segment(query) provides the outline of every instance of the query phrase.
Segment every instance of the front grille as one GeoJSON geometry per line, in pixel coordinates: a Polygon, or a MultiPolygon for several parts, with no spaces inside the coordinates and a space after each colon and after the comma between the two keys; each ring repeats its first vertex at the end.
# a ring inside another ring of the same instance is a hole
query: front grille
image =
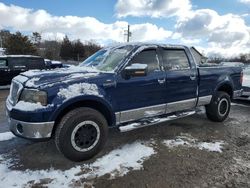
{"type": "Polygon", "coordinates": [[[17,103],[20,93],[21,92],[23,87],[22,84],[13,80],[11,84],[10,93],[10,103],[11,101],[12,105],[15,105],[17,103]]]}

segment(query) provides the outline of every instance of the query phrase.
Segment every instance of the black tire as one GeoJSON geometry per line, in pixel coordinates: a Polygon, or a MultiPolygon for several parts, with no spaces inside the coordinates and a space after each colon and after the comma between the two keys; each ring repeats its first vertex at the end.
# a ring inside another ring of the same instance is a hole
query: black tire
{"type": "Polygon", "coordinates": [[[230,97],[226,92],[218,91],[213,97],[209,105],[206,106],[206,114],[209,120],[216,122],[223,122],[228,116],[230,112],[231,106],[231,102],[230,97]]]}
{"type": "Polygon", "coordinates": [[[82,108],[78,108],[71,111],[64,116],[58,125],[55,134],[55,142],[58,149],[65,157],[73,161],[77,162],[90,159],[98,153],[103,147],[107,139],[108,131],[108,125],[106,120],[103,115],[99,112],[91,108],[83,107],[82,108]]]}

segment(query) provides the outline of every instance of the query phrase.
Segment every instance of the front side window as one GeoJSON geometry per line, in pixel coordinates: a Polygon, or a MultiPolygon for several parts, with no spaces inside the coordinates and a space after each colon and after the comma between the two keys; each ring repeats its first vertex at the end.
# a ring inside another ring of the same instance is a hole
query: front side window
{"type": "Polygon", "coordinates": [[[0,59],[0,68],[6,68],[7,66],[7,60],[3,59],[0,59]]]}
{"type": "Polygon", "coordinates": [[[136,55],[130,62],[128,66],[132,65],[133,64],[146,64],[148,67],[148,73],[153,72],[157,70],[159,70],[159,66],[156,50],[146,50],[144,51],[143,51],[136,55]]]}
{"type": "Polygon", "coordinates": [[[189,69],[190,67],[188,59],[184,50],[170,50],[164,49],[163,52],[163,58],[165,70],[180,70],[189,69]]]}

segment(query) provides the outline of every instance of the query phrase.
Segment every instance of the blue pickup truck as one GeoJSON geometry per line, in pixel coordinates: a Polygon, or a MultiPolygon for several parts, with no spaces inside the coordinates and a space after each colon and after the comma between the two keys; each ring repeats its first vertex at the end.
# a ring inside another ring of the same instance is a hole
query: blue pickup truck
{"type": "Polygon", "coordinates": [[[242,71],[241,67],[214,67],[198,66],[202,60],[200,54],[194,49],[179,45],[139,44],[124,44],[101,49],[78,66],[66,69],[52,70],[35,70],[22,73],[13,79],[9,96],[6,102],[7,113],[9,118],[10,130],[17,136],[29,139],[41,140],[54,139],[57,147],[69,160],[80,161],[88,159],[97,154],[104,146],[108,133],[108,128],[115,127],[123,131],[127,131],[161,122],[194,114],[198,106],[205,106],[207,116],[211,121],[221,122],[226,119],[230,111],[230,103],[233,98],[241,95],[242,71]]]}

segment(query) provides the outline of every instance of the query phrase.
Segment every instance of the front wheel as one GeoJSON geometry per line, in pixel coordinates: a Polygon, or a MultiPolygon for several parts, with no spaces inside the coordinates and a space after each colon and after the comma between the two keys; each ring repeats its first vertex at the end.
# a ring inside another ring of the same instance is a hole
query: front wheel
{"type": "Polygon", "coordinates": [[[108,131],[108,127],[107,122],[103,115],[99,112],[91,108],[82,107],[71,111],[64,116],[60,122],[56,130],[55,137],[55,142],[58,149],[64,156],[71,160],[76,162],[85,160],[89,159],[95,155],[101,150],[105,143],[107,138],[108,131]]]}
{"type": "Polygon", "coordinates": [[[218,91],[212,99],[211,103],[210,104],[206,106],[206,114],[208,118],[209,119],[216,122],[221,122],[225,120],[228,116],[230,111],[231,105],[231,103],[230,96],[225,92],[218,91]]]}

